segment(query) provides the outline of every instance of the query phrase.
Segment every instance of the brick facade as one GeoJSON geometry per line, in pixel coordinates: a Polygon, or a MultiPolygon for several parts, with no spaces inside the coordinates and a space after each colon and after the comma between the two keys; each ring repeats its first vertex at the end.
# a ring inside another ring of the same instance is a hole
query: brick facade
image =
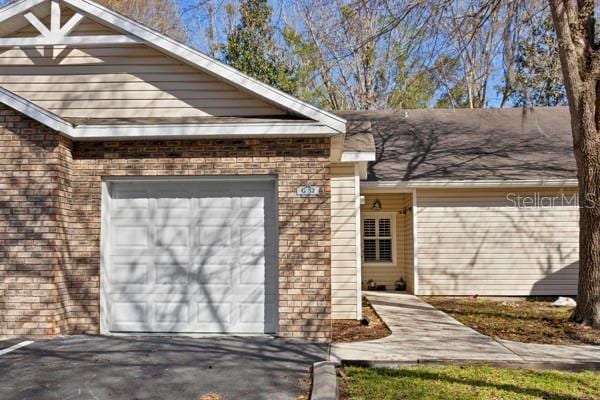
{"type": "Polygon", "coordinates": [[[128,176],[278,175],[279,252],[279,335],[325,340],[331,337],[330,182],[329,139],[324,138],[86,142],[70,143],[52,131],[7,108],[0,108],[0,226],[0,334],[99,333],[99,295],[101,184],[103,177],[128,176]],[[323,192],[315,198],[298,198],[295,188],[308,182],[320,186],[323,192]]]}

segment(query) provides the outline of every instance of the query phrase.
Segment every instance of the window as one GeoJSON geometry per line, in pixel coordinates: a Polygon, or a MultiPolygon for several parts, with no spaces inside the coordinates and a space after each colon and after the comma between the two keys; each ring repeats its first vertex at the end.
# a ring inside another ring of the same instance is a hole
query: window
{"type": "Polygon", "coordinates": [[[376,214],[364,214],[363,221],[363,261],[367,264],[372,264],[385,265],[383,264],[395,265],[395,214],[388,214],[378,213],[376,214]]]}

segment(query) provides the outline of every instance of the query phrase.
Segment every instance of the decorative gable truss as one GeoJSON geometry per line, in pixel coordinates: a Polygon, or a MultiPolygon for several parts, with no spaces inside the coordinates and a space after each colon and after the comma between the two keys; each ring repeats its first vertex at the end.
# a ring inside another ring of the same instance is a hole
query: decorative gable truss
{"type": "MultiPolygon", "coordinates": [[[[26,11],[23,16],[41,35],[34,37],[20,37],[0,38],[0,47],[28,46],[49,45],[113,45],[142,43],[141,40],[132,35],[100,35],[78,36],[69,36],[86,17],[81,12],[76,12],[65,24],[61,24],[61,5],[59,0],[51,0],[50,5],[50,27],[48,27],[30,10],[26,11]]],[[[3,19],[0,14],[0,24],[5,19],[9,18],[12,15],[6,12],[3,19]]]]}

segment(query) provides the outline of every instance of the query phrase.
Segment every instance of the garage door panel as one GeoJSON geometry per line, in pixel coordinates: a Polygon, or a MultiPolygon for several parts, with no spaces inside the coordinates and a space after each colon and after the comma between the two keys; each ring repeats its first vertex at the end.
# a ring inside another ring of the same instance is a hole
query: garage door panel
{"type": "Polygon", "coordinates": [[[232,279],[231,266],[222,264],[212,264],[206,265],[196,265],[196,279],[200,284],[225,285],[231,285],[232,279]]]}
{"type": "Polygon", "coordinates": [[[189,268],[187,268],[187,265],[181,264],[173,264],[161,263],[155,265],[155,279],[154,283],[158,285],[189,285],[190,283],[189,268]]]}
{"type": "Polygon", "coordinates": [[[197,319],[199,324],[212,324],[221,325],[225,324],[227,325],[231,324],[232,306],[231,302],[220,302],[217,300],[214,301],[196,302],[197,310],[197,319]]]}
{"type": "Polygon", "coordinates": [[[184,302],[156,302],[154,305],[154,321],[161,323],[187,323],[191,322],[190,316],[190,312],[188,303],[184,302]]]}
{"type": "Polygon", "coordinates": [[[142,301],[137,302],[131,301],[116,301],[112,303],[111,312],[111,316],[115,323],[142,323],[147,320],[147,310],[148,306],[146,302],[142,301]]]}
{"type": "Polygon", "coordinates": [[[264,272],[264,264],[255,264],[253,265],[247,264],[245,265],[240,265],[237,270],[239,274],[239,281],[240,285],[253,285],[262,283],[265,279],[264,272]]]}
{"type": "Polygon", "coordinates": [[[238,314],[238,319],[240,323],[255,323],[255,321],[264,319],[264,304],[260,303],[242,302],[239,306],[237,310],[238,314]]]}
{"type": "Polygon", "coordinates": [[[227,226],[219,226],[215,219],[212,225],[210,221],[206,221],[204,226],[195,228],[194,232],[195,244],[198,246],[205,246],[221,248],[227,248],[232,246],[234,232],[233,227],[227,226]]]}
{"type": "Polygon", "coordinates": [[[113,261],[110,271],[109,277],[111,284],[144,285],[148,283],[149,278],[148,278],[151,266],[147,262],[133,261],[113,261]]]}
{"type": "Polygon", "coordinates": [[[160,182],[128,183],[114,184],[108,209],[110,221],[108,254],[103,289],[109,305],[108,329],[112,331],[155,332],[212,332],[259,333],[275,330],[277,309],[276,298],[277,275],[276,270],[276,222],[274,182],[246,182],[236,181],[229,183],[200,182],[175,184],[160,182]]]}
{"type": "Polygon", "coordinates": [[[158,191],[152,194],[156,197],[156,207],[158,211],[167,210],[172,211],[191,210],[192,208],[193,197],[188,193],[181,192],[177,193],[172,193],[166,190],[158,191]]]}
{"type": "Polygon", "coordinates": [[[183,247],[188,248],[190,245],[190,231],[189,226],[168,225],[162,226],[158,225],[155,230],[155,246],[162,247],[183,247]]]}
{"type": "Polygon", "coordinates": [[[111,206],[112,209],[117,210],[126,209],[124,210],[139,209],[139,208],[146,209],[149,205],[149,193],[147,189],[138,188],[138,189],[116,188],[113,192],[111,206]]]}
{"type": "Polygon", "coordinates": [[[132,225],[122,225],[118,226],[114,226],[112,234],[114,248],[130,248],[134,247],[139,248],[148,248],[150,240],[150,231],[147,227],[132,225]]]}
{"type": "Polygon", "coordinates": [[[264,228],[261,226],[240,226],[240,245],[245,246],[256,246],[261,249],[262,249],[265,243],[265,237],[264,228]]]}

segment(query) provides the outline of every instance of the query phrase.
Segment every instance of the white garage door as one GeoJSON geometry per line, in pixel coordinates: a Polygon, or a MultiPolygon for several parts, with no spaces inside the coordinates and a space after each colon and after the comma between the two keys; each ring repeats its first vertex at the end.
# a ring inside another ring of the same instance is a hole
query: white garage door
{"type": "Polygon", "coordinates": [[[248,180],[227,180],[107,182],[103,202],[102,322],[104,331],[116,332],[238,333],[268,333],[276,331],[277,321],[276,213],[275,180],[246,179],[248,180]]]}

